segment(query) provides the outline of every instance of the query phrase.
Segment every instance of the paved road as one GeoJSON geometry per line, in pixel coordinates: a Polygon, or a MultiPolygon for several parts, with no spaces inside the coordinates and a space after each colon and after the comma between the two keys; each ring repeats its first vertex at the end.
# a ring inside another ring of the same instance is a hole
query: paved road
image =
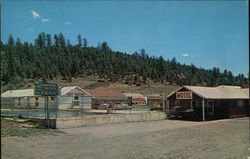
{"type": "Polygon", "coordinates": [[[62,130],[66,133],[55,136],[48,136],[24,138],[16,137],[6,137],[2,138],[2,156],[6,159],[14,159],[18,158],[33,159],[58,159],[76,159],[80,158],[89,159],[132,159],[136,158],[141,159],[150,159],[154,158],[161,159],[193,159],[198,158],[202,159],[207,158],[246,159],[248,155],[249,140],[248,131],[248,118],[240,118],[206,122],[196,122],[180,121],[166,120],[150,122],[140,122],[119,124],[90,127],[67,129],[62,130]]]}

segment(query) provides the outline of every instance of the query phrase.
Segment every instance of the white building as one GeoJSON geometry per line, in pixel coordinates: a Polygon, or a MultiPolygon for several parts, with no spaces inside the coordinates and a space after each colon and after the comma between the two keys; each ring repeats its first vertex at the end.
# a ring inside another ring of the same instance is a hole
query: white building
{"type": "MultiPolygon", "coordinates": [[[[51,107],[57,107],[57,103],[58,101],[59,109],[82,108],[87,109],[91,109],[92,101],[92,97],[89,93],[77,86],[73,86],[71,87],[64,87],[60,88],[60,95],[58,96],[50,96],[49,99],[49,103],[51,107]]],[[[31,108],[29,109],[36,108],[44,108],[45,102],[45,97],[37,95],[34,95],[34,89],[24,89],[20,90],[9,90],[1,94],[1,107],[4,108],[31,108]]]]}
{"type": "Polygon", "coordinates": [[[44,105],[45,98],[41,96],[34,95],[34,89],[24,89],[22,90],[9,90],[1,94],[1,107],[4,108],[29,108],[36,108],[43,107],[44,105]]]}
{"type": "Polygon", "coordinates": [[[78,108],[80,107],[81,109],[82,107],[85,109],[91,109],[92,101],[92,95],[90,94],[86,91],[77,86],[73,86],[69,87],[62,87],[60,92],[61,92],[59,99],[59,108],[61,109],[78,108]]]}

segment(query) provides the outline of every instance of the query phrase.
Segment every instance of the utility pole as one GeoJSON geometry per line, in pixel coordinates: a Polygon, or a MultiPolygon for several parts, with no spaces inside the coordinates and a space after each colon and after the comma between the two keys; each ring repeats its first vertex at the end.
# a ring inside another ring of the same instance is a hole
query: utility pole
{"type": "Polygon", "coordinates": [[[167,116],[167,110],[166,97],[167,96],[166,89],[166,79],[165,77],[164,84],[164,96],[165,94],[164,101],[164,105],[165,113],[167,116]]]}
{"type": "Polygon", "coordinates": [[[82,114],[82,118],[83,116],[83,110],[84,112],[83,103],[83,96],[81,96],[82,100],[82,112],[81,110],[82,114]]]}
{"type": "Polygon", "coordinates": [[[10,98],[11,110],[13,110],[13,102],[14,104],[13,99],[11,95],[12,93],[12,88],[10,91],[10,98]]]}
{"type": "Polygon", "coordinates": [[[50,116],[49,103],[49,96],[46,96],[46,104],[47,118],[47,125],[49,129],[50,127],[50,116]]]}

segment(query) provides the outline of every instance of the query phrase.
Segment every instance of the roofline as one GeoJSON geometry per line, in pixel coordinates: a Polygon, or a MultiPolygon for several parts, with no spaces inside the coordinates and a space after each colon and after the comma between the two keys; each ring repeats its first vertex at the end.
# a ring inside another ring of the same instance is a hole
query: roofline
{"type": "Polygon", "coordinates": [[[170,93],[166,98],[168,98],[181,89],[185,87],[181,87],[176,90],[170,93]]]}
{"type": "Polygon", "coordinates": [[[207,98],[196,92],[191,89],[187,88],[189,86],[184,86],[182,87],[190,91],[200,97],[204,99],[208,99],[207,98]]]}
{"type": "Polygon", "coordinates": [[[129,97],[145,97],[143,98],[148,97],[140,93],[127,93],[125,92],[121,94],[125,95],[124,96],[129,97]],[[136,94],[140,96],[130,96],[131,95],[132,95],[134,95],[132,94],[136,95],[136,94]],[[129,95],[127,95],[125,94],[131,94],[129,95]]]}
{"type": "MultiPolygon", "coordinates": [[[[182,86],[182,87],[171,93],[166,97],[168,98],[183,88],[184,88],[190,91],[200,97],[204,99],[208,99],[217,100],[221,99],[222,100],[237,99],[243,100],[246,99],[250,99],[249,97],[247,98],[209,98],[205,97],[198,93],[189,88],[187,87],[189,86],[182,86]]],[[[216,88],[217,87],[213,87],[212,88],[216,88]]],[[[211,88],[211,87],[209,87],[207,88],[211,88]]],[[[244,91],[243,93],[245,94],[244,91]]]]}
{"type": "Polygon", "coordinates": [[[249,100],[250,98],[204,98],[207,100],[249,100]]]}
{"type": "Polygon", "coordinates": [[[75,86],[78,88],[89,95],[89,96],[93,97],[92,96],[90,93],[83,89],[78,86],[75,86]]]}
{"type": "Polygon", "coordinates": [[[184,88],[190,91],[200,97],[204,99],[208,99],[207,98],[192,90],[193,89],[186,88],[189,86],[183,86],[181,87],[175,91],[169,94],[166,98],[168,98],[183,88],[184,88]]]}
{"type": "MultiPolygon", "coordinates": [[[[60,94],[60,96],[62,96],[66,94],[68,92],[76,88],[77,88],[84,92],[90,96],[93,97],[90,93],[84,90],[78,86],[73,86],[72,89],[69,90],[63,94],[60,94]]],[[[65,87],[61,87],[61,89],[63,88],[65,87]]]]}

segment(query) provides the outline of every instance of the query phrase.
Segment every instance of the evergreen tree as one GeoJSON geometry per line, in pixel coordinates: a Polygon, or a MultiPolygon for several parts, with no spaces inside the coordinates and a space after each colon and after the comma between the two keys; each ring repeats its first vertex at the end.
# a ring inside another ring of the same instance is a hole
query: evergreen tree
{"type": "Polygon", "coordinates": [[[77,36],[78,45],[81,46],[82,46],[82,38],[80,34],[77,36]]]}
{"type": "Polygon", "coordinates": [[[106,42],[102,42],[101,45],[101,49],[105,51],[109,51],[110,49],[107,42],[105,41],[106,42]]]}
{"type": "Polygon", "coordinates": [[[181,64],[177,62],[176,58],[169,59],[165,60],[162,56],[158,57],[148,55],[144,49],[134,53],[132,55],[120,52],[112,51],[107,42],[99,43],[97,47],[87,47],[87,39],[82,39],[79,33],[77,37],[78,41],[76,45],[71,45],[68,39],[66,43],[65,36],[61,33],[53,35],[53,44],[52,42],[50,34],[40,33],[35,40],[34,45],[27,42],[22,43],[18,37],[16,43],[10,34],[7,44],[1,43],[1,79],[3,83],[12,83],[17,80],[24,81],[23,79],[30,78],[41,78],[52,79],[55,77],[59,77],[68,81],[72,81],[72,76],[76,78],[80,76],[96,75],[105,80],[116,81],[120,79],[125,80],[126,83],[139,85],[147,81],[152,80],[156,82],[162,82],[166,79],[171,84],[188,85],[216,86],[221,84],[232,85],[240,85],[250,79],[241,74],[234,76],[231,71],[225,70],[221,73],[219,69],[215,67],[211,69],[197,68],[194,64],[189,65],[181,64]],[[83,43],[83,47],[78,47],[82,45],[83,43]]]}
{"type": "Polygon", "coordinates": [[[84,38],[83,41],[84,48],[87,48],[88,46],[87,40],[88,39],[84,38]]]}

